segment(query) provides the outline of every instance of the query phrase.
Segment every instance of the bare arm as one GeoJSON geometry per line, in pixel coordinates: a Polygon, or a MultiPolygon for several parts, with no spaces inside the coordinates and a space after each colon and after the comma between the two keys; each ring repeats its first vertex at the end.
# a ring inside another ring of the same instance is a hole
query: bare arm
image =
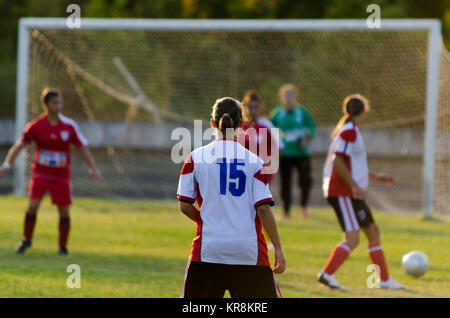
{"type": "Polygon", "coordinates": [[[179,207],[180,211],[193,221],[197,223],[200,219],[200,213],[198,209],[192,204],[187,202],[179,201],[179,207]]]}
{"type": "Polygon", "coordinates": [[[387,174],[381,173],[369,172],[369,178],[376,181],[384,183],[388,186],[392,186],[394,183],[395,182],[393,177],[387,174]]]}
{"type": "Polygon", "coordinates": [[[96,179],[97,181],[102,182],[103,178],[100,172],[97,168],[93,157],[90,151],[87,147],[82,147],[78,149],[78,150],[83,160],[88,166],[90,175],[96,179]]]}
{"type": "Polygon", "coordinates": [[[275,252],[275,262],[274,273],[283,273],[286,267],[286,263],[284,255],[282,248],[281,242],[277,228],[276,221],[271,208],[268,204],[263,204],[257,208],[257,212],[260,218],[262,223],[268,234],[274,246],[275,252]]]}
{"type": "Polygon", "coordinates": [[[1,177],[8,171],[15,161],[17,157],[20,153],[26,146],[27,145],[19,141],[17,141],[10,149],[5,159],[4,163],[0,168],[0,177],[1,177]]]}
{"type": "Polygon", "coordinates": [[[350,172],[345,163],[343,155],[335,154],[333,161],[333,164],[337,172],[352,189],[355,195],[362,198],[363,199],[365,199],[366,195],[366,191],[365,191],[358,186],[351,176],[350,172]]]}

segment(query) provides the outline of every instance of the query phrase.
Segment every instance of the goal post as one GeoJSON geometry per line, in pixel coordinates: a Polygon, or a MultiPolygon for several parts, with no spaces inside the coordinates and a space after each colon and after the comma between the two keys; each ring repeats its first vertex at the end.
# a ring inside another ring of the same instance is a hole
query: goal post
{"type": "MultiPolygon", "coordinates": [[[[384,32],[388,31],[408,33],[418,31],[427,33],[427,43],[426,76],[423,87],[425,97],[424,99],[423,160],[422,167],[423,173],[421,181],[423,185],[423,210],[426,217],[432,217],[435,194],[434,190],[435,182],[436,141],[439,100],[439,76],[441,51],[445,50],[441,44],[441,24],[439,20],[429,19],[382,19],[380,29],[369,29],[366,20],[255,20],[200,20],[178,19],[110,19],[82,18],[80,29],[68,29],[65,18],[23,18],[19,21],[16,102],[15,137],[18,139],[28,118],[30,74],[30,60],[34,53],[30,52],[30,39],[32,30],[58,30],[75,33],[86,30],[114,31],[176,32],[181,33],[186,32],[190,34],[206,32],[236,33],[243,32],[259,33],[282,32],[303,32],[305,40],[316,41],[307,37],[312,32],[359,32],[365,34],[384,32]]],[[[75,72],[110,97],[124,103],[139,105],[147,101],[138,100],[135,90],[126,94],[117,89],[110,83],[81,68],[75,72]]],[[[22,156],[16,161],[14,169],[14,192],[18,195],[24,195],[26,169],[26,160],[22,156]]],[[[174,116],[175,110],[160,108],[162,116],[166,113],[167,117],[174,116]]],[[[63,67],[78,68],[77,64],[68,58],[63,67]]],[[[329,59],[339,43],[335,44],[325,53],[329,59]]],[[[171,65],[161,56],[161,63],[168,63],[167,71],[172,71],[177,68],[171,65]]],[[[57,51],[58,59],[65,54],[61,51],[57,51]]],[[[343,97],[334,101],[335,105],[339,105],[343,97]]],[[[242,46],[238,39],[233,39],[234,43],[242,46]]],[[[248,81],[249,86],[243,89],[255,88],[250,86],[253,81],[248,81]]],[[[152,101],[148,108],[154,109],[152,101]]],[[[291,58],[288,53],[283,53],[287,58],[291,58]]],[[[120,82],[131,83],[126,81],[120,78],[120,82]]],[[[127,72],[122,72],[122,76],[127,76],[127,72]]],[[[320,171],[321,167],[315,166],[316,170],[320,171]]],[[[127,70],[126,63],[121,67],[127,70]]],[[[293,81],[290,77],[285,81],[293,81]]],[[[63,45],[71,46],[70,42],[63,45]]],[[[106,42],[105,45],[115,45],[106,42]]],[[[296,37],[291,41],[298,41],[296,37]]],[[[193,119],[196,114],[191,114],[193,119]]],[[[301,51],[301,47],[295,49],[301,51]]],[[[312,66],[308,64],[304,68],[312,66]]],[[[325,45],[323,50],[328,49],[325,45]]],[[[171,100],[169,95],[166,99],[171,100]]]]}
{"type": "Polygon", "coordinates": [[[424,215],[427,219],[432,217],[434,196],[436,149],[435,150],[436,142],[437,118],[438,109],[439,87],[439,72],[441,37],[441,22],[437,20],[430,25],[429,32],[428,55],[427,87],[426,90],[426,117],[424,151],[424,215]]]}

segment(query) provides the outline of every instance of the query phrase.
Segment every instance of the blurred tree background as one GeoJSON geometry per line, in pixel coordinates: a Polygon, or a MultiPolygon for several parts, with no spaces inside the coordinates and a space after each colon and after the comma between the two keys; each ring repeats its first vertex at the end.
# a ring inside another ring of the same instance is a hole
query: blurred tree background
{"type": "Polygon", "coordinates": [[[0,117],[14,117],[15,99],[16,65],[17,45],[17,30],[19,18],[24,17],[67,17],[66,8],[71,3],[80,4],[82,17],[149,18],[198,18],[203,19],[214,18],[218,19],[235,18],[305,19],[340,18],[367,18],[366,7],[373,2],[381,6],[381,18],[436,18],[442,21],[444,41],[447,47],[450,47],[450,0],[317,0],[313,1],[309,0],[151,0],[147,1],[115,0],[2,0],[0,4],[0,35],[1,39],[0,62],[0,92],[3,102],[0,108],[0,117]]]}

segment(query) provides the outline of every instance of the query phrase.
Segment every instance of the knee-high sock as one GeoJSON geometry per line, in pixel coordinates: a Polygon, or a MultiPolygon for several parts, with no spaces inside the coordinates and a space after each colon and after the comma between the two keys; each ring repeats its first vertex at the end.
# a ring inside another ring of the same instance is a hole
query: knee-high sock
{"type": "Polygon", "coordinates": [[[26,240],[31,240],[33,235],[34,227],[35,229],[36,218],[36,214],[25,213],[24,221],[23,226],[23,235],[26,240]]]}
{"type": "Polygon", "coordinates": [[[58,229],[59,231],[59,247],[61,248],[66,247],[68,239],[70,228],[70,218],[60,218],[59,223],[58,229]]]}
{"type": "Polygon", "coordinates": [[[323,270],[325,272],[330,275],[334,274],[337,270],[348,257],[352,250],[350,246],[344,243],[340,243],[334,248],[323,270]]]}
{"type": "Polygon", "coordinates": [[[388,268],[384,254],[381,245],[377,245],[373,246],[369,246],[368,252],[373,263],[379,266],[380,268],[380,277],[382,281],[385,281],[389,279],[389,275],[388,268]]]}

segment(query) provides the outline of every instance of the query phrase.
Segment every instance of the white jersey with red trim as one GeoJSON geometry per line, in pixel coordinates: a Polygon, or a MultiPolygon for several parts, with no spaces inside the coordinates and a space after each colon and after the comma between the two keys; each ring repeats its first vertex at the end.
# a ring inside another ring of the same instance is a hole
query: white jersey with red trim
{"type": "Polygon", "coordinates": [[[351,176],[358,186],[364,190],[368,190],[369,174],[366,151],[362,135],[356,124],[352,121],[349,121],[342,126],[339,132],[333,140],[330,146],[324,168],[323,173],[323,191],[325,197],[330,197],[345,196],[354,197],[353,192],[351,188],[337,172],[333,164],[333,158],[334,154],[339,154],[344,156],[346,164],[351,174],[351,176]]]}
{"type": "Polygon", "coordinates": [[[261,230],[261,222],[255,208],[266,203],[273,205],[274,200],[268,186],[268,180],[267,175],[261,173],[263,161],[240,144],[232,140],[216,140],[205,146],[195,149],[188,157],[181,171],[177,194],[178,200],[194,203],[197,198],[200,208],[200,219],[197,224],[197,234],[192,243],[190,260],[225,264],[270,266],[267,254],[267,246],[261,230]]]}

